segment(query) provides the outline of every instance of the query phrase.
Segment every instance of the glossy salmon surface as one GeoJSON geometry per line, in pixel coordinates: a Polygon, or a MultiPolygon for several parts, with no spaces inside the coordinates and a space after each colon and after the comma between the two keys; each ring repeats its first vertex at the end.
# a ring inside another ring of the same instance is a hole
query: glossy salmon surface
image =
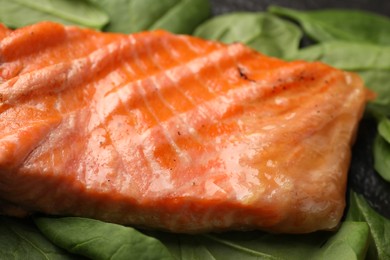
{"type": "Polygon", "coordinates": [[[304,233],[337,227],[344,210],[347,174],[355,133],[367,99],[367,92],[359,76],[332,68],[324,64],[299,61],[287,62],[266,56],[240,44],[228,45],[160,31],[143,32],[131,35],[105,33],[45,22],[13,31],[0,26],[0,197],[3,214],[21,215],[25,212],[39,212],[56,215],[89,217],[117,223],[189,233],[223,230],[261,229],[275,232],[304,233]]]}

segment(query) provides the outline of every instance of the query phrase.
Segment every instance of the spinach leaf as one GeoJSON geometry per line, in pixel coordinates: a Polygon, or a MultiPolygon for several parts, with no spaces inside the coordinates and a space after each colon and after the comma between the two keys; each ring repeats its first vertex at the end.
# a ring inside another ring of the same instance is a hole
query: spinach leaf
{"type": "Polygon", "coordinates": [[[368,259],[376,259],[383,260],[390,259],[390,220],[385,218],[370,207],[363,197],[359,195],[354,192],[350,192],[350,197],[349,210],[346,218],[347,220],[358,221],[365,221],[369,226],[372,240],[372,244],[370,246],[368,254],[368,259]]]}
{"type": "Polygon", "coordinates": [[[73,253],[82,255],[94,259],[109,259],[113,260],[130,259],[174,259],[165,246],[155,238],[147,236],[132,228],[91,219],[74,217],[66,217],[64,218],[36,218],[35,222],[42,233],[55,244],[73,253]]]}
{"type": "Polygon", "coordinates": [[[300,259],[364,259],[368,243],[369,231],[367,224],[363,222],[344,222],[337,232],[317,232],[309,234],[298,235],[272,234],[264,232],[255,231],[251,232],[231,232],[219,234],[211,234],[190,236],[182,235],[155,233],[154,235],[160,239],[171,251],[175,255],[177,259],[233,259],[300,259]]]}
{"type": "Polygon", "coordinates": [[[379,133],[381,137],[383,137],[386,142],[390,143],[390,120],[388,118],[384,117],[385,118],[382,118],[378,125],[378,133],[379,133]]]}
{"type": "Polygon", "coordinates": [[[222,41],[226,43],[241,42],[265,54],[282,58],[286,57],[293,56],[298,49],[302,34],[299,28],[290,22],[283,20],[271,14],[263,13],[236,12],[218,16],[211,19],[202,24],[195,30],[194,35],[205,39],[222,41]]]}
{"type": "MultiPolygon", "coordinates": [[[[390,143],[387,142],[382,136],[382,134],[377,134],[376,138],[375,138],[373,147],[374,163],[374,167],[377,172],[386,180],[390,182],[390,143]]],[[[382,131],[387,137],[389,134],[388,129],[383,129],[384,123],[384,121],[386,125],[387,123],[388,125],[388,120],[384,118],[380,123],[378,129],[380,126],[382,131]]]]}
{"type": "Polygon", "coordinates": [[[159,19],[154,22],[148,29],[164,29],[174,33],[185,34],[190,34],[194,31],[197,26],[210,17],[211,13],[211,9],[210,4],[208,0],[181,0],[175,7],[171,9],[167,12],[159,19]]]}
{"type": "Polygon", "coordinates": [[[307,11],[301,11],[275,6],[271,6],[268,10],[272,13],[287,17],[300,23],[307,34],[315,40],[321,42],[326,41],[341,40],[353,42],[368,42],[380,44],[390,44],[390,19],[387,17],[365,11],[334,9],[330,9],[307,11]]]}
{"type": "Polygon", "coordinates": [[[131,27],[133,32],[141,31],[149,28],[166,13],[177,5],[181,0],[164,0],[156,2],[155,0],[133,0],[129,2],[129,7],[130,9],[129,16],[131,20],[131,27]],[[149,15],[143,15],[146,11],[149,15]]]}
{"type": "Polygon", "coordinates": [[[364,222],[353,222],[347,221],[342,224],[340,229],[334,234],[320,250],[316,252],[311,259],[365,259],[367,249],[369,242],[369,229],[368,225],[364,222]]]}
{"type": "Polygon", "coordinates": [[[366,86],[375,92],[377,96],[373,101],[369,102],[367,106],[367,110],[371,112],[375,115],[379,115],[378,117],[386,116],[390,116],[390,70],[379,70],[373,69],[375,70],[361,70],[355,71],[364,79],[366,86]]]}
{"type": "Polygon", "coordinates": [[[158,1],[152,0],[89,0],[108,12],[110,19],[110,23],[105,27],[105,31],[127,33],[131,33],[148,30],[163,29],[174,33],[191,34],[197,26],[211,15],[211,8],[208,0],[199,0],[195,1],[187,0],[162,0],[158,1]]]}
{"type": "MultiPolygon", "coordinates": [[[[130,15],[130,9],[129,0],[90,0],[88,1],[99,7],[106,12],[109,17],[109,23],[102,29],[105,31],[114,32],[127,33],[131,33],[132,22],[130,15]]],[[[149,15],[144,15],[147,16],[149,15]]]]}
{"type": "Polygon", "coordinates": [[[41,21],[47,20],[62,23],[68,25],[77,25],[99,29],[108,23],[108,17],[106,13],[89,2],[84,0],[37,0],[33,1],[25,0],[15,0],[11,1],[7,0],[0,0],[0,21],[9,27],[14,28],[21,27],[41,21]]]}
{"type": "Polygon", "coordinates": [[[55,246],[41,234],[31,221],[19,220],[8,217],[0,216],[0,259],[18,259],[22,260],[27,259],[63,260],[68,259],[78,259],[73,257],[60,248],[55,246]]]}
{"type": "Polygon", "coordinates": [[[297,59],[302,59],[312,61],[321,61],[338,68],[346,70],[353,70],[390,69],[390,46],[382,46],[374,44],[354,42],[336,41],[331,42],[326,42],[307,47],[300,50],[294,58],[297,59]]]}

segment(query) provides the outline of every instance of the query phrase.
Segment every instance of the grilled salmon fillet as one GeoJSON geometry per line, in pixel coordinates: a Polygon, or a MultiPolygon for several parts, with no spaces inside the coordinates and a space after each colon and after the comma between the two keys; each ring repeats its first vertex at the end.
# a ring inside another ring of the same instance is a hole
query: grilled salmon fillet
{"type": "Polygon", "coordinates": [[[241,44],[228,45],[187,36],[174,35],[163,31],[143,32],[131,35],[103,33],[91,30],[45,22],[12,31],[0,26],[0,197],[3,214],[20,215],[24,212],[38,212],[57,215],[89,217],[117,223],[188,233],[233,229],[237,230],[260,229],[273,232],[302,233],[335,228],[343,215],[347,175],[354,136],[366,102],[368,93],[357,75],[338,70],[323,64],[300,61],[288,62],[265,56],[241,44]]]}

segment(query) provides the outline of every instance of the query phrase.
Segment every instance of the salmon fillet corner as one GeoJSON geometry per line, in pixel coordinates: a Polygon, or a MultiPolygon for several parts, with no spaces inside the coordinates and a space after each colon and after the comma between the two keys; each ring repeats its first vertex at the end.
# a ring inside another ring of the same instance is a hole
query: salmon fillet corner
{"type": "Polygon", "coordinates": [[[143,32],[130,35],[104,33],[45,22],[12,31],[0,26],[0,197],[3,214],[20,215],[25,212],[38,212],[56,215],[89,217],[117,223],[188,233],[222,230],[262,229],[273,232],[302,233],[336,228],[342,216],[345,205],[346,181],[354,136],[369,94],[358,75],[338,70],[323,64],[300,61],[288,62],[265,56],[241,44],[225,45],[188,36],[175,35],[162,31],[143,32]]]}

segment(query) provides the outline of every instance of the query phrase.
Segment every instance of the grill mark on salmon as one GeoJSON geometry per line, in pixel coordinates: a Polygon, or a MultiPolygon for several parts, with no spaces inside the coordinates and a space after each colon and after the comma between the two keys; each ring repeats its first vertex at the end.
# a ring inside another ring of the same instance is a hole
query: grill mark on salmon
{"type": "Polygon", "coordinates": [[[59,215],[85,216],[115,222],[188,233],[232,229],[261,229],[275,232],[304,233],[336,227],[343,213],[347,170],[349,165],[351,144],[366,101],[370,96],[357,75],[340,71],[320,63],[287,62],[265,56],[239,44],[225,45],[188,36],[180,36],[161,31],[144,32],[130,35],[104,33],[46,22],[12,31],[0,25],[0,202],[4,214],[21,215],[21,210],[59,215]]]}
{"type": "MultiPolygon", "coordinates": [[[[165,66],[171,63],[175,62],[175,65],[179,63],[171,57],[163,56],[165,57],[160,57],[158,53],[156,56],[150,46],[147,47],[149,58],[153,60],[155,65],[159,68],[160,72],[162,75],[163,79],[159,79],[156,77],[152,77],[152,80],[160,99],[169,109],[173,114],[180,114],[181,111],[185,111],[190,109],[196,105],[196,102],[192,101],[190,96],[186,96],[181,90],[180,86],[170,75],[169,77],[168,71],[164,71],[164,61],[168,63],[165,66]],[[167,90],[162,87],[167,85],[172,85],[174,88],[167,89],[167,90]],[[159,82],[166,83],[160,86],[159,82]],[[166,61],[169,60],[170,63],[166,61]]],[[[195,139],[200,143],[201,141],[195,131],[191,126],[191,123],[184,117],[179,117],[180,125],[188,126],[187,132],[195,139]]],[[[177,131],[178,135],[184,134],[183,129],[177,131]]],[[[166,46],[162,45],[166,52],[166,46]]]]}

